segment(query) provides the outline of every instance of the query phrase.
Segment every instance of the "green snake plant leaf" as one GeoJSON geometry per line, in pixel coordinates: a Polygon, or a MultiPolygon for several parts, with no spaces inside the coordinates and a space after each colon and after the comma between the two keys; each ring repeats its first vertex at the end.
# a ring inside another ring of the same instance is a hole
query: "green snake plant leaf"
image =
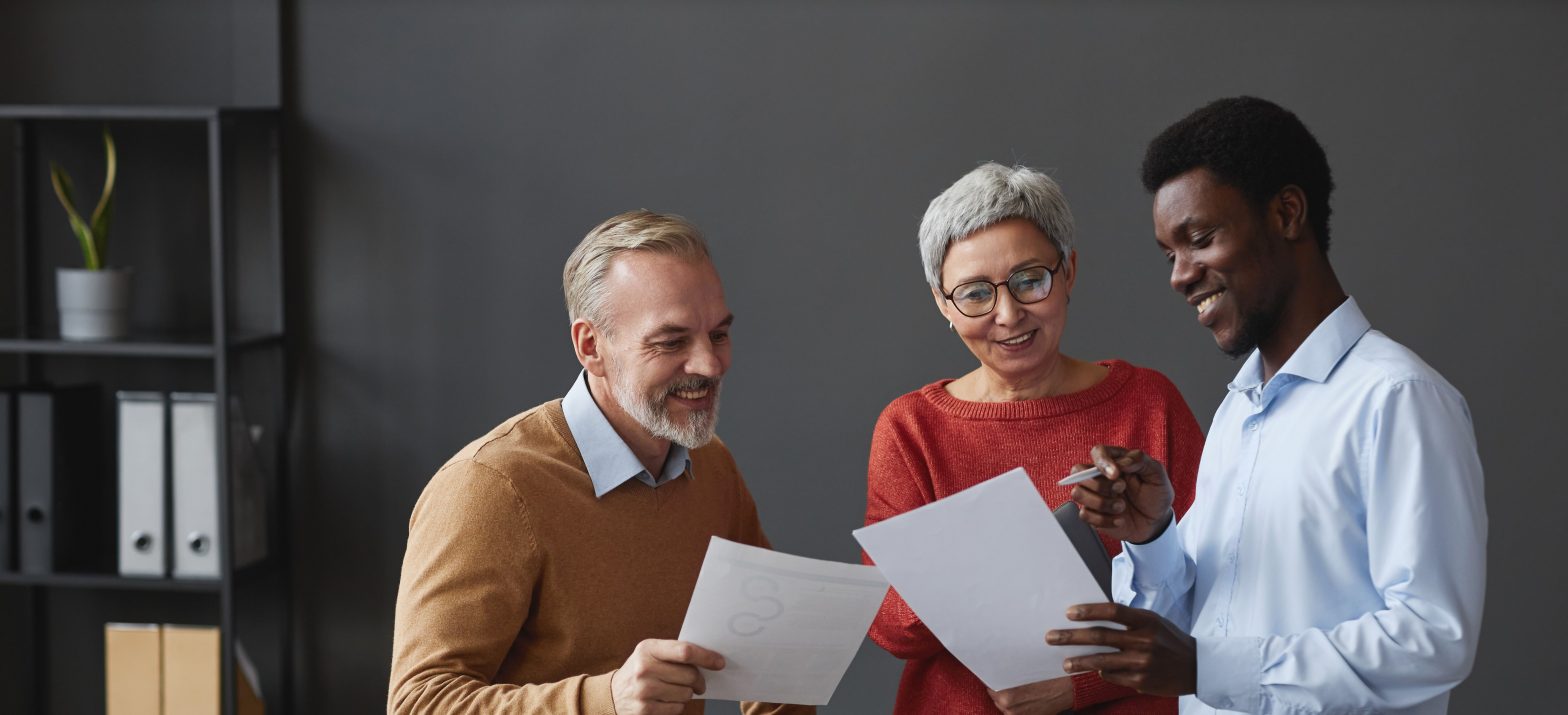
{"type": "Polygon", "coordinates": [[[106,251],[107,235],[113,211],[113,196],[117,175],[117,152],[113,139],[106,125],[103,131],[106,156],[106,174],[102,194],[92,216],[91,225],[91,234],[95,243],[95,253],[101,263],[106,251]]]}
{"type": "Polygon", "coordinates": [[[55,163],[51,162],[50,174],[51,182],[57,197],[67,213],[67,217],[73,232],[81,244],[84,256],[85,267],[90,270],[96,270],[100,267],[96,244],[90,226],[84,221],[75,207],[74,194],[74,185],[67,173],[55,163]]]}
{"type": "Polygon", "coordinates": [[[100,257],[97,251],[97,245],[90,227],[80,218],[73,214],[68,217],[71,227],[83,248],[85,261],[83,266],[88,270],[98,270],[102,268],[100,257]]]}

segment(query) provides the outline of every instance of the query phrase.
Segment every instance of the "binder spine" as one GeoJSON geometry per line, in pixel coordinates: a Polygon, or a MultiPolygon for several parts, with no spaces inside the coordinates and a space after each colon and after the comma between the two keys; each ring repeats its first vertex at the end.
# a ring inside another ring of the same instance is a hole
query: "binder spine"
{"type": "Polygon", "coordinates": [[[54,568],[53,525],[54,517],[54,457],[53,436],[55,404],[50,393],[24,392],[17,396],[17,433],[18,557],[20,571],[27,574],[41,575],[52,573],[54,568]]]}
{"type": "Polygon", "coordinates": [[[113,572],[115,483],[104,471],[104,435],[99,390],[95,385],[19,391],[16,408],[18,506],[20,519],[18,532],[19,569],[26,574],[44,574],[66,572],[93,573],[113,572]]]}
{"type": "Polygon", "coordinates": [[[16,513],[15,454],[14,410],[12,394],[6,390],[0,390],[0,573],[15,570],[15,547],[13,536],[17,527],[16,513]]]}
{"type": "Polygon", "coordinates": [[[218,489],[217,418],[215,397],[209,393],[175,393],[170,396],[171,464],[173,499],[173,531],[170,538],[174,549],[173,573],[176,578],[216,579],[220,577],[221,538],[218,521],[218,489]]]}
{"type": "Polygon", "coordinates": [[[165,508],[168,478],[167,467],[167,400],[162,393],[122,392],[117,394],[119,462],[118,466],[119,500],[118,539],[119,571],[122,575],[160,577],[168,576],[167,560],[168,546],[165,508]]]}

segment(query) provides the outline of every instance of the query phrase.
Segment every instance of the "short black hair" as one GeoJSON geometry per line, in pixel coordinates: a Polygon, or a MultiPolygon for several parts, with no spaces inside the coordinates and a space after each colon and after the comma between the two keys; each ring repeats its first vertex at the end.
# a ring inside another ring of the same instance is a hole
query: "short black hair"
{"type": "Polygon", "coordinates": [[[1295,114],[1267,100],[1248,96],[1217,99],[1170,126],[1149,143],[1142,167],[1142,183],[1151,194],[1171,180],[1196,168],[1206,168],[1226,184],[1236,187],[1260,210],[1286,185],[1300,186],[1306,197],[1309,222],[1321,250],[1327,252],[1329,244],[1330,195],[1334,186],[1324,149],[1295,114]]]}

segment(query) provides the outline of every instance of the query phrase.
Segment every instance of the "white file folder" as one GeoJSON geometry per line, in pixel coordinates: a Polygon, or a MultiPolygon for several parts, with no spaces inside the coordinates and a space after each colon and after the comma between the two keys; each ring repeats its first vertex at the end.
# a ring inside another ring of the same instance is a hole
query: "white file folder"
{"type": "Polygon", "coordinates": [[[231,402],[229,452],[232,474],[230,482],[232,532],[224,532],[219,521],[219,463],[217,439],[218,421],[215,396],[210,393],[174,393],[170,395],[171,466],[173,497],[173,575],[177,578],[220,578],[219,556],[225,533],[234,534],[234,568],[241,568],[266,556],[268,542],[266,522],[267,508],[266,489],[252,434],[237,400],[231,402]]]}
{"type": "Polygon", "coordinates": [[[122,575],[164,577],[168,575],[168,542],[165,530],[166,471],[166,398],[162,393],[148,392],[118,392],[119,571],[122,575]]]}
{"type": "Polygon", "coordinates": [[[214,396],[209,393],[175,393],[170,396],[170,411],[173,505],[173,575],[177,578],[218,578],[220,574],[220,539],[218,505],[218,484],[217,419],[214,396]]]}

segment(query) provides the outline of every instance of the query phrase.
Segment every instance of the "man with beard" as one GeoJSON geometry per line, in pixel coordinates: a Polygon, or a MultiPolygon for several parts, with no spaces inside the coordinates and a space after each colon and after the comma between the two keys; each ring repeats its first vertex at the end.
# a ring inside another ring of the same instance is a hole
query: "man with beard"
{"type": "Polygon", "coordinates": [[[1183,713],[1445,713],[1450,691],[1470,672],[1476,651],[1484,595],[1486,526],[1482,474],[1468,408],[1460,393],[1414,353],[1374,329],[1343,290],[1328,260],[1331,174],[1321,145],[1293,114],[1265,100],[1245,97],[1216,101],[1170,127],[1150,144],[1143,168],[1144,185],[1152,194],[1156,241],[1171,264],[1171,282],[1226,354],[1246,358],[1212,424],[1200,463],[1195,502],[1178,523],[1173,519],[1171,486],[1163,466],[1138,450],[1096,446],[1091,457],[1104,475],[1073,492],[1086,520],[1128,544],[1114,567],[1114,603],[1073,606],[1069,619],[1115,621],[1127,629],[1083,628],[1050,632],[1047,643],[1108,645],[1118,652],[1068,658],[1068,672],[1099,671],[1104,679],[1155,694],[1180,696],[1183,713]]]}
{"type": "MultiPolygon", "coordinates": [[[[697,228],[679,217],[637,210],[614,217],[592,230],[572,253],[562,274],[573,344],[582,372],[567,395],[513,417],[461,450],[435,474],[414,508],[398,594],[388,711],[396,712],[544,712],[577,715],[701,714],[704,685],[700,669],[723,669],[723,655],[672,638],[678,633],[711,536],[767,547],[753,502],[727,449],[714,436],[721,380],[729,366],[731,321],[718,275],[697,228]]],[[[746,713],[811,713],[810,707],[742,704],[746,713]]]]}

